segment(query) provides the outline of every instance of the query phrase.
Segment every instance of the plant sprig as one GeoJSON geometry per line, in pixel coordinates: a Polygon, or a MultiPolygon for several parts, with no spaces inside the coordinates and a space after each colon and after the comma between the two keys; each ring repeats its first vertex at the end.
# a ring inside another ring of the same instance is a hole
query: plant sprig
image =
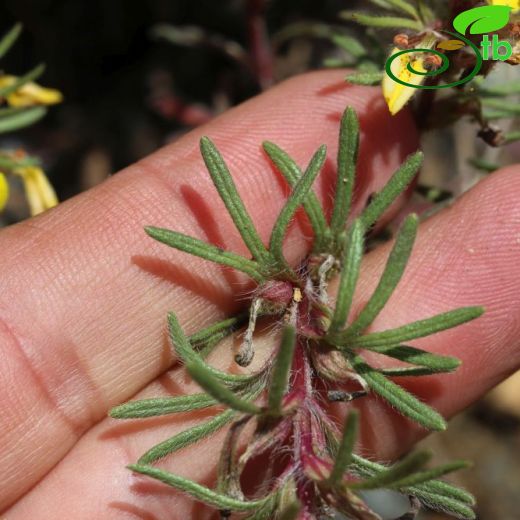
{"type": "MultiPolygon", "coordinates": [[[[220,322],[190,336],[185,335],[175,314],[168,317],[170,338],[176,354],[203,392],[192,395],[141,400],[120,405],[111,412],[113,418],[142,418],[217,406],[226,408],[212,418],[159,443],[145,453],[131,470],[161,481],[227,513],[249,511],[248,519],[318,517],[327,503],[352,518],[376,518],[357,491],[384,487],[398,490],[434,509],[446,511],[460,518],[473,519],[473,498],[465,491],[437,479],[443,475],[467,467],[462,461],[426,469],[429,453],[413,453],[391,466],[381,466],[355,454],[356,431],[363,415],[350,408],[342,432],[331,420],[324,402],[327,395],[343,393],[346,401],[369,394],[378,394],[398,412],[427,429],[444,430],[447,424],[439,413],[399,385],[394,378],[453,372],[461,363],[455,358],[431,353],[403,343],[463,324],[482,315],[480,306],[457,309],[388,330],[373,332],[369,329],[401,282],[412,253],[419,222],[415,214],[407,217],[397,235],[378,284],[366,304],[355,317],[350,317],[365,245],[376,222],[411,183],[422,163],[421,153],[411,155],[358,217],[349,219],[359,144],[359,124],[355,112],[348,107],[341,120],[336,189],[330,222],[312,188],[326,157],[325,147],[319,147],[304,172],[288,154],[273,143],[264,142],[264,150],[293,190],[275,221],[268,246],[263,244],[220,153],[207,137],[201,140],[201,151],[215,186],[252,256],[247,258],[175,232],[157,228],[146,228],[147,234],[171,247],[240,270],[257,283],[248,313],[220,322]],[[281,339],[264,366],[248,374],[229,374],[210,365],[205,358],[217,343],[248,322],[246,336],[252,343],[255,323],[265,315],[273,317],[281,339]],[[213,490],[153,466],[156,461],[209,436],[226,426],[230,428],[220,454],[218,486],[213,490]],[[278,474],[272,474],[256,499],[245,499],[239,481],[248,461],[283,447],[288,456],[285,468],[278,474]],[[289,225],[299,207],[305,210],[315,235],[312,250],[299,266],[291,265],[282,250],[289,225]],[[364,356],[364,351],[400,361],[403,365],[383,368],[371,366],[364,356]],[[238,448],[249,423],[257,425],[245,451],[238,448]],[[338,386],[349,379],[359,382],[361,389],[349,395],[338,386]],[[327,284],[338,274],[339,280],[335,302],[330,301],[327,284]],[[313,493],[300,491],[312,485],[313,493]],[[326,373],[327,386],[319,380],[326,373]],[[333,389],[324,393],[323,386],[333,389]]],[[[417,18],[404,0],[377,0],[379,4],[417,18]]]]}

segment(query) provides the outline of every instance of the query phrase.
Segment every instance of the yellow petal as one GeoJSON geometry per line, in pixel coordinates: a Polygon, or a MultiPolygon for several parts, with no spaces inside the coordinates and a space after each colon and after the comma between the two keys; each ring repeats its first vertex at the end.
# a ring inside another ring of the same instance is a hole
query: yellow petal
{"type": "Polygon", "coordinates": [[[500,5],[507,6],[511,7],[513,11],[516,11],[520,9],[520,0],[489,0],[488,3],[492,5],[500,5]]]}
{"type": "MultiPolygon", "coordinates": [[[[7,101],[10,106],[16,107],[20,107],[38,105],[49,105],[58,103],[62,101],[63,97],[60,91],[53,89],[43,87],[33,82],[29,82],[7,96],[7,101]]],[[[5,75],[5,76],[0,77],[0,88],[7,87],[13,84],[18,79],[14,76],[5,75]]]]}
{"type": "Polygon", "coordinates": [[[32,166],[19,168],[14,172],[21,176],[23,180],[27,199],[29,204],[31,215],[34,216],[57,205],[58,201],[55,192],[41,168],[32,166]]]}
{"type": "Polygon", "coordinates": [[[0,211],[4,209],[8,199],[9,195],[9,186],[7,180],[5,176],[1,171],[0,174],[0,211]]]}
{"type": "MultiPolygon", "coordinates": [[[[396,82],[388,74],[384,74],[383,85],[383,94],[392,115],[397,114],[405,105],[418,91],[418,89],[410,86],[406,86],[396,82]]],[[[410,62],[413,69],[419,72],[426,72],[424,65],[424,59],[419,52],[414,58],[412,53],[403,54],[392,61],[391,70],[394,76],[407,83],[415,85],[419,85],[423,83],[426,77],[419,74],[413,74],[406,68],[410,62]]],[[[392,50],[392,55],[400,51],[397,47],[392,50]]]]}
{"type": "Polygon", "coordinates": [[[45,209],[50,209],[58,204],[58,200],[55,192],[53,188],[45,174],[41,168],[36,168],[36,166],[33,170],[33,174],[35,178],[45,209]]]}

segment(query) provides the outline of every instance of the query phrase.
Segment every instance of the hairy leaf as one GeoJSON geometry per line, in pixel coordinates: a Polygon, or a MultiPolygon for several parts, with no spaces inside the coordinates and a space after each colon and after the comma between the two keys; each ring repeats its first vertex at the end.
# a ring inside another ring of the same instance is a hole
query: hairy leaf
{"type": "Polygon", "coordinates": [[[239,232],[251,253],[256,260],[261,263],[269,263],[269,254],[258,234],[254,224],[245,207],[236,187],[229,171],[222,157],[214,144],[208,137],[205,136],[200,139],[200,148],[204,161],[216,188],[239,232]]]}
{"type": "Polygon", "coordinates": [[[154,398],[137,401],[133,401],[117,406],[110,411],[110,416],[117,419],[142,418],[165,415],[174,413],[190,411],[205,408],[212,406],[216,403],[215,399],[205,394],[197,394],[185,396],[158,398],[154,398]]]}
{"type": "Polygon", "coordinates": [[[347,357],[351,362],[354,368],[366,382],[371,389],[385,399],[401,413],[428,429],[433,430],[446,430],[446,423],[440,414],[422,402],[398,385],[394,383],[362,360],[360,356],[351,355],[347,357]]]}
{"type": "Polygon", "coordinates": [[[337,178],[333,211],[330,226],[333,237],[337,237],[344,232],[347,218],[350,210],[359,146],[359,121],[355,111],[349,106],[343,114],[340,126],[340,131],[337,161],[337,178]]]}
{"type": "Polygon", "coordinates": [[[340,483],[352,459],[353,450],[358,430],[359,418],[359,413],[356,409],[351,409],[348,414],[345,423],[343,431],[342,439],[335,457],[335,462],[328,482],[333,486],[335,486],[340,483]]]}
{"type": "Polygon", "coordinates": [[[376,194],[370,204],[363,212],[361,216],[362,222],[368,230],[383,214],[386,210],[406,188],[411,182],[417,173],[423,161],[423,156],[422,152],[417,152],[408,157],[404,164],[396,171],[390,180],[379,193],[376,194]]]}
{"type": "Polygon", "coordinates": [[[475,319],[482,315],[483,311],[482,307],[465,307],[437,315],[428,319],[420,320],[404,326],[393,329],[380,332],[375,332],[351,339],[349,346],[367,348],[372,348],[396,345],[403,342],[431,335],[444,330],[449,329],[475,319]]]}
{"type": "Polygon", "coordinates": [[[426,451],[419,451],[407,455],[403,460],[380,472],[366,480],[350,484],[349,487],[353,489],[373,489],[394,486],[393,484],[399,482],[419,470],[431,459],[431,453],[426,451]]]}
{"type": "Polygon", "coordinates": [[[205,259],[213,262],[228,266],[243,272],[258,282],[263,282],[265,278],[261,271],[260,265],[256,262],[245,258],[235,253],[223,250],[220,248],[204,242],[198,239],[171,230],[150,226],[146,226],[145,230],[147,234],[156,240],[176,249],[205,259]]]}
{"type": "Polygon", "coordinates": [[[418,223],[418,219],[416,215],[410,215],[406,219],[399,232],[386,264],[385,269],[375,290],[367,303],[353,323],[348,328],[346,333],[351,336],[363,331],[372,323],[386,304],[401,279],[409,259],[413,246],[417,230],[418,223]]]}
{"type": "Polygon", "coordinates": [[[149,476],[184,492],[205,503],[225,510],[240,511],[248,511],[256,509],[262,506],[267,499],[246,501],[238,500],[233,498],[216,492],[195,482],[154,467],[142,464],[133,464],[128,466],[128,468],[138,473],[149,476]]]}
{"type": "MultiPolygon", "coordinates": [[[[283,176],[293,189],[302,176],[302,171],[290,156],[283,150],[275,144],[267,141],[263,142],[263,148],[273,163],[283,176]]],[[[314,232],[315,240],[317,250],[321,246],[320,241],[324,235],[328,226],[322,208],[318,199],[311,188],[303,201],[303,205],[314,232]]]]}
{"type": "Polygon", "coordinates": [[[311,189],[313,183],[320,171],[324,163],[326,156],[326,146],[321,146],[312,158],[308,167],[304,174],[297,182],[292,192],[281,211],[275,223],[271,234],[269,250],[275,259],[279,268],[286,270],[291,271],[283,255],[283,241],[288,226],[299,206],[303,203],[311,189]]]}
{"type": "Polygon", "coordinates": [[[344,325],[349,313],[352,302],[355,289],[359,275],[364,246],[364,227],[360,221],[356,220],[350,230],[344,249],[342,261],[342,268],[334,312],[329,329],[329,333],[333,334],[341,329],[344,325]]]}

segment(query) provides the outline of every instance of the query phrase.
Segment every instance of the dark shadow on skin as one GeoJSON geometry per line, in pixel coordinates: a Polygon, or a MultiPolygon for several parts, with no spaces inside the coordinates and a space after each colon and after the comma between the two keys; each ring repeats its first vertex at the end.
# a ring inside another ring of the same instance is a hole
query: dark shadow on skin
{"type": "MultiPolygon", "coordinates": [[[[387,105],[381,96],[372,103],[369,111],[358,115],[362,134],[371,136],[370,143],[365,139],[361,139],[356,178],[356,184],[354,188],[354,204],[358,203],[359,193],[366,193],[366,189],[373,181],[378,172],[375,166],[375,159],[381,157],[384,162],[390,160],[390,154],[401,151],[402,144],[398,140],[384,139],[385,136],[398,126],[400,115],[394,116],[393,120],[389,118],[387,105]],[[377,146],[373,147],[375,142],[377,146]]],[[[328,86],[318,91],[318,95],[326,95],[352,87],[348,83],[344,83],[328,86]]],[[[327,119],[340,123],[343,112],[335,112],[327,115],[327,119]]],[[[324,184],[324,193],[332,193],[332,189],[335,184],[335,178],[331,184],[324,184]]]]}
{"type": "Polygon", "coordinates": [[[109,502],[108,507],[125,513],[125,516],[130,515],[135,518],[141,520],[160,520],[159,517],[148,512],[144,509],[132,504],[125,502],[119,501],[109,502]]]}
{"type": "MultiPolygon", "coordinates": [[[[188,268],[183,267],[168,260],[150,256],[140,255],[134,255],[131,261],[141,269],[163,280],[167,281],[174,286],[179,286],[194,294],[203,298],[213,304],[219,306],[226,314],[230,314],[235,311],[237,306],[223,297],[223,291],[222,286],[211,282],[208,278],[196,274],[188,268]]],[[[187,254],[186,262],[190,263],[190,258],[187,254]]],[[[236,284],[243,288],[243,284],[236,284]]]]}
{"type": "Polygon", "coordinates": [[[349,83],[344,80],[338,82],[330,84],[319,89],[318,91],[318,95],[323,96],[333,94],[347,90],[356,86],[349,83]]]}
{"type": "MultiPolygon", "coordinates": [[[[182,497],[185,499],[186,495],[172,487],[144,475],[140,475],[136,474],[135,480],[130,486],[132,493],[145,499],[149,497],[158,498],[170,498],[174,504],[175,496],[182,497]]],[[[218,511],[213,512],[212,508],[192,499],[193,501],[192,512],[189,517],[190,520],[208,520],[211,518],[219,518],[218,511]]],[[[112,502],[108,507],[113,507],[122,511],[127,511],[136,514],[137,518],[144,520],[160,520],[156,516],[150,515],[149,517],[145,516],[141,517],[137,516],[142,509],[130,504],[123,502],[112,502]]],[[[209,475],[202,479],[197,479],[198,483],[210,488],[213,486],[215,478],[214,471],[211,471],[209,475]]],[[[172,513],[175,513],[174,508],[172,513]]]]}
{"type": "MultiPolygon", "coordinates": [[[[180,192],[187,206],[191,211],[197,222],[201,230],[203,230],[209,243],[221,248],[226,248],[226,243],[218,225],[218,220],[217,216],[204,197],[196,190],[186,184],[180,187],[180,192]]],[[[222,266],[221,271],[224,278],[231,287],[236,286],[239,282],[236,272],[222,266]]]]}
{"type": "MultiPolygon", "coordinates": [[[[285,198],[286,199],[290,196],[292,189],[282,174],[272,162],[268,155],[261,149],[266,162],[270,169],[276,182],[285,198]]],[[[299,208],[295,215],[295,217],[291,222],[290,227],[296,222],[304,237],[313,236],[312,228],[306,215],[302,208],[299,208]]],[[[307,166],[307,165],[298,164],[301,171],[304,172],[307,166]]]]}
{"type": "Polygon", "coordinates": [[[30,374],[31,382],[40,392],[43,398],[49,406],[69,427],[71,432],[79,439],[89,428],[103,418],[104,410],[108,404],[103,392],[92,380],[87,362],[79,355],[77,345],[72,341],[66,339],[66,334],[59,346],[59,358],[62,365],[69,369],[65,371],[54,371],[46,372],[43,368],[48,366],[41,360],[45,358],[45,351],[36,351],[31,348],[31,343],[25,341],[25,336],[12,330],[6,321],[0,317],[0,328],[13,343],[16,347],[16,355],[23,360],[24,366],[30,374]],[[78,394],[82,396],[84,409],[80,414],[67,413],[59,403],[59,389],[66,387],[65,380],[70,374],[75,372],[82,375],[74,380],[79,387],[78,394]],[[89,409],[89,403],[94,403],[89,409]]]}

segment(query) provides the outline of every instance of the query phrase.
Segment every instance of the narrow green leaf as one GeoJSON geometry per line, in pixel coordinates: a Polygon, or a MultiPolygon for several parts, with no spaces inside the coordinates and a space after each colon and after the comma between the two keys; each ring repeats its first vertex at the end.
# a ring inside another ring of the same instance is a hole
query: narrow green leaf
{"type": "Polygon", "coordinates": [[[357,85],[370,86],[379,85],[382,81],[384,77],[384,72],[357,72],[348,74],[345,78],[349,83],[357,85]]]}
{"type": "Polygon", "coordinates": [[[0,41],[0,59],[9,51],[18,38],[22,30],[22,23],[16,23],[2,38],[0,41]]]}
{"type": "MultiPolygon", "coordinates": [[[[475,501],[474,497],[469,493],[463,489],[455,486],[447,482],[438,480],[431,480],[431,481],[407,488],[403,488],[402,491],[420,497],[420,493],[425,493],[433,495],[437,495],[451,499],[455,501],[459,501],[465,504],[474,505],[475,501]]],[[[354,454],[352,456],[352,465],[356,472],[365,477],[370,477],[384,471],[386,471],[387,467],[354,454]]]]}
{"type": "Polygon", "coordinates": [[[422,402],[398,385],[391,381],[364,362],[360,356],[350,355],[348,358],[352,364],[354,369],[360,374],[372,390],[385,399],[401,413],[428,429],[433,430],[446,430],[446,423],[440,414],[422,402]]]}
{"type": "Polygon", "coordinates": [[[455,461],[450,463],[446,464],[430,469],[417,472],[404,477],[394,482],[389,483],[388,486],[395,489],[412,486],[424,483],[431,480],[436,479],[450,473],[469,467],[471,465],[466,461],[455,461]]]}
{"type": "Polygon", "coordinates": [[[253,222],[245,207],[236,187],[229,171],[222,157],[212,141],[205,136],[200,139],[200,148],[204,161],[216,188],[246,245],[255,259],[262,264],[268,264],[270,259],[268,252],[257,232],[253,222]]]}
{"type": "Polygon", "coordinates": [[[141,418],[166,415],[174,413],[196,410],[206,408],[218,404],[213,398],[205,394],[189,395],[176,397],[154,398],[137,401],[133,401],[114,407],[110,412],[110,417],[118,419],[141,418]]]}
{"type": "Polygon", "coordinates": [[[203,423],[183,431],[164,441],[153,447],[140,457],[138,462],[142,464],[149,464],[165,457],[168,455],[195,443],[216,432],[230,422],[237,413],[233,410],[226,410],[226,411],[203,423]]]}
{"type": "Polygon", "coordinates": [[[147,234],[156,240],[176,249],[205,259],[214,262],[231,267],[245,273],[258,282],[266,280],[260,270],[260,265],[256,262],[245,258],[239,255],[222,249],[192,237],[171,230],[150,226],[146,226],[145,230],[147,234]]]}
{"type": "Polygon", "coordinates": [[[512,117],[512,115],[508,112],[504,110],[483,110],[482,114],[484,119],[488,121],[493,121],[501,119],[507,119],[512,117]]]}
{"type": "MultiPolygon", "coordinates": [[[[14,131],[25,127],[34,124],[46,115],[47,111],[46,107],[40,106],[35,106],[14,111],[6,117],[0,117],[0,133],[4,133],[14,131]]],[[[11,109],[3,109],[7,111],[11,109]]]]}
{"type": "Polygon", "coordinates": [[[409,215],[406,219],[399,232],[386,264],[385,269],[375,290],[367,303],[353,323],[347,329],[346,334],[353,336],[365,330],[374,320],[387,303],[402,277],[411,253],[415,239],[418,225],[418,219],[416,215],[409,215]]]}
{"type": "Polygon", "coordinates": [[[356,58],[360,58],[366,55],[367,51],[363,45],[356,38],[349,36],[345,34],[333,34],[331,37],[331,41],[344,50],[352,56],[356,58]]]}
{"type": "Polygon", "coordinates": [[[275,415],[280,415],[282,410],[282,401],[287,388],[296,344],[296,331],[294,326],[287,324],[284,328],[279,350],[276,355],[270,385],[268,397],[268,413],[275,415]]]}
{"type": "Polygon", "coordinates": [[[241,511],[247,511],[254,510],[262,506],[266,502],[267,498],[256,500],[246,501],[238,500],[233,498],[216,492],[195,482],[151,466],[140,464],[132,464],[127,467],[135,472],[152,477],[179,490],[184,492],[205,503],[224,510],[241,511]]]}
{"type": "Polygon", "coordinates": [[[269,249],[276,261],[279,268],[291,271],[283,255],[283,241],[288,226],[298,208],[306,198],[312,187],[314,181],[321,169],[326,158],[326,148],[323,144],[314,155],[311,160],[308,167],[303,176],[299,179],[281,211],[273,227],[271,235],[269,249]]]}
{"type": "Polygon", "coordinates": [[[329,333],[333,334],[341,329],[344,325],[347,319],[351,306],[355,289],[359,275],[364,246],[364,227],[360,221],[356,220],[349,231],[349,235],[346,242],[343,253],[341,273],[334,312],[329,329],[329,333]]]}
{"type": "Polygon", "coordinates": [[[499,110],[501,112],[511,115],[520,115],[520,105],[515,101],[509,101],[502,99],[482,99],[482,106],[499,110]]]}
{"type": "Polygon", "coordinates": [[[511,131],[513,132],[508,132],[504,134],[505,143],[503,144],[508,144],[519,141],[520,139],[520,131],[511,131]]]}
{"type": "Polygon", "coordinates": [[[427,451],[418,451],[408,455],[401,461],[381,472],[363,481],[349,484],[350,489],[373,489],[392,486],[394,482],[398,482],[409,476],[418,470],[424,467],[427,462],[431,459],[431,453],[427,451]]]}
{"type": "Polygon", "coordinates": [[[243,375],[231,374],[219,370],[205,363],[199,353],[194,350],[184,333],[175,314],[171,312],[168,315],[168,326],[173,345],[176,353],[183,362],[187,364],[193,361],[203,365],[205,370],[214,377],[225,383],[236,384],[245,384],[250,383],[256,379],[259,374],[249,375],[243,375]]]}
{"type": "Polygon", "coordinates": [[[409,363],[428,368],[433,372],[447,372],[456,370],[461,364],[460,360],[454,357],[438,355],[414,347],[402,345],[398,346],[394,345],[374,348],[368,350],[409,363]]]}
{"type": "Polygon", "coordinates": [[[414,6],[405,0],[369,0],[374,4],[385,9],[397,11],[411,16],[417,20],[420,20],[419,14],[414,6]]]}
{"type": "Polygon", "coordinates": [[[322,63],[323,68],[332,68],[330,69],[339,68],[347,68],[354,67],[356,63],[340,58],[335,58],[331,57],[329,58],[325,58],[322,63]]]}
{"type": "Polygon", "coordinates": [[[422,152],[416,152],[408,157],[404,164],[395,172],[390,180],[379,193],[377,193],[369,205],[362,213],[361,218],[363,223],[368,230],[382,215],[386,210],[396,199],[400,194],[404,192],[417,173],[423,161],[423,156],[422,152]]]}
{"type": "Polygon", "coordinates": [[[505,84],[478,86],[478,94],[484,97],[499,97],[503,98],[505,96],[520,94],[520,81],[512,81],[505,84]]]}
{"type": "MultiPolygon", "coordinates": [[[[291,188],[293,189],[302,176],[302,171],[290,156],[283,150],[275,144],[267,141],[263,142],[263,148],[273,163],[287,181],[291,188]]],[[[320,203],[312,188],[308,193],[303,202],[303,206],[313,229],[316,243],[316,248],[319,249],[320,245],[320,241],[324,235],[327,228],[327,222],[320,203]]]]}
{"type": "Polygon", "coordinates": [[[279,520],[278,516],[276,516],[276,512],[278,505],[279,492],[274,492],[271,497],[267,502],[245,518],[244,520],[271,520],[275,518],[279,520]]]}
{"type": "Polygon", "coordinates": [[[359,420],[359,411],[355,409],[350,409],[345,422],[342,439],[337,452],[333,469],[329,478],[329,482],[331,486],[337,486],[342,480],[343,476],[351,462],[352,458],[353,450],[358,430],[359,420]]]}
{"type": "Polygon", "coordinates": [[[241,314],[221,321],[213,324],[193,334],[188,338],[190,345],[204,357],[205,357],[214,346],[223,339],[229,336],[247,322],[247,313],[243,313],[241,314]]]}
{"type": "Polygon", "coordinates": [[[499,164],[487,161],[480,158],[475,157],[468,159],[468,163],[477,169],[489,173],[493,172],[500,168],[499,164]]]}
{"type": "MultiPolygon", "coordinates": [[[[411,367],[407,368],[399,367],[392,368],[378,369],[378,373],[379,372],[387,377],[413,377],[426,376],[441,373],[445,371],[442,370],[435,370],[430,368],[424,367],[411,367]]],[[[452,371],[451,370],[447,370],[446,372],[452,371]]]]}
{"type": "Polygon", "coordinates": [[[260,414],[262,409],[250,401],[245,400],[241,398],[222,384],[207,367],[201,360],[197,360],[194,358],[186,363],[186,368],[194,380],[210,395],[215,398],[218,402],[226,405],[235,410],[248,414],[260,414]]]}
{"type": "Polygon", "coordinates": [[[471,520],[476,520],[476,513],[465,503],[444,495],[415,490],[415,488],[413,494],[425,505],[431,509],[443,513],[447,513],[462,519],[471,520]]]}
{"type": "Polygon", "coordinates": [[[362,13],[348,11],[340,12],[340,17],[348,21],[352,21],[369,27],[387,28],[398,29],[410,29],[414,31],[419,32],[423,30],[423,26],[421,22],[407,18],[388,16],[375,16],[362,13]]]}
{"type": "Polygon", "coordinates": [[[380,332],[375,332],[351,339],[349,346],[373,349],[372,348],[396,345],[403,342],[431,335],[436,333],[465,323],[475,319],[482,315],[484,311],[482,307],[464,307],[458,309],[437,315],[428,319],[420,320],[404,326],[393,329],[380,332]]]}
{"type": "Polygon", "coordinates": [[[17,79],[16,81],[9,85],[0,88],[0,97],[5,97],[14,92],[20,88],[27,83],[35,80],[42,75],[45,69],[45,64],[40,64],[34,68],[30,71],[17,79]]]}
{"type": "Polygon", "coordinates": [[[359,121],[355,111],[352,107],[347,107],[343,114],[341,121],[339,138],[337,162],[337,178],[334,204],[330,226],[333,236],[336,237],[345,230],[345,226],[350,209],[358,155],[359,145],[359,121]]]}
{"type": "Polygon", "coordinates": [[[461,488],[453,485],[448,482],[437,480],[432,480],[421,484],[412,486],[408,489],[414,490],[415,493],[424,492],[443,496],[462,502],[471,506],[474,506],[476,502],[474,497],[472,494],[461,488]]]}

